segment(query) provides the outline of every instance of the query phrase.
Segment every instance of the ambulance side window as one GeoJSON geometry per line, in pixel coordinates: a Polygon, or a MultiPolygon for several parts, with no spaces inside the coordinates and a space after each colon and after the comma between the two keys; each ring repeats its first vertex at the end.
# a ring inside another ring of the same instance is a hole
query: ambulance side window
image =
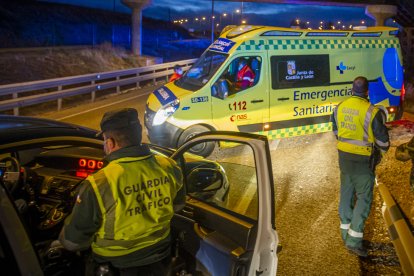
{"type": "Polygon", "coordinates": [[[330,84],[329,55],[296,55],[292,56],[271,56],[271,67],[272,89],[281,89],[294,88],[318,86],[325,86],[330,84]]]}
{"type": "Polygon", "coordinates": [[[242,91],[255,86],[259,82],[262,64],[262,58],[258,56],[247,56],[243,57],[239,57],[233,60],[224,71],[212,88],[212,96],[218,97],[223,99],[229,95],[235,94],[242,91]]]}

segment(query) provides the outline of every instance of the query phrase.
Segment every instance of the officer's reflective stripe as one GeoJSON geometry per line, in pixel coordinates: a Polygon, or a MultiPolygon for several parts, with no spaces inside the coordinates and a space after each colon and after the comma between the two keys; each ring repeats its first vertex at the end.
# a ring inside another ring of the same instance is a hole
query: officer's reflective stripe
{"type": "Polygon", "coordinates": [[[350,223],[348,224],[340,224],[340,228],[346,230],[348,230],[350,227],[350,223]]]}
{"type": "Polygon", "coordinates": [[[247,80],[248,81],[253,82],[253,79],[249,77],[243,77],[243,80],[247,80]]]}
{"type": "Polygon", "coordinates": [[[106,178],[103,173],[101,174],[97,174],[99,179],[95,179],[97,185],[98,191],[101,197],[103,203],[104,211],[103,215],[105,218],[104,226],[105,238],[110,239],[114,239],[115,212],[115,204],[116,204],[112,190],[106,178]]]}
{"type": "Polygon", "coordinates": [[[372,145],[373,144],[365,141],[363,141],[351,139],[340,137],[338,137],[338,139],[339,141],[347,143],[358,146],[371,147],[372,145]]]}
{"type": "Polygon", "coordinates": [[[358,232],[351,229],[348,230],[348,235],[349,235],[356,238],[363,238],[363,234],[362,232],[358,232]]]}
{"type": "Polygon", "coordinates": [[[364,132],[363,141],[368,141],[369,135],[370,124],[374,107],[373,105],[369,105],[369,107],[365,116],[364,123],[364,132]]]}
{"type": "Polygon", "coordinates": [[[379,140],[375,139],[375,142],[378,146],[383,147],[388,147],[389,146],[389,142],[383,142],[379,140]]]}
{"type": "Polygon", "coordinates": [[[154,232],[147,236],[140,237],[136,239],[132,240],[114,240],[102,239],[98,237],[96,237],[96,242],[95,240],[96,245],[103,247],[109,247],[116,246],[114,247],[133,248],[139,244],[143,247],[145,247],[146,242],[150,245],[154,244],[154,240],[158,241],[163,239],[167,237],[168,236],[170,232],[170,228],[169,227],[165,227],[163,226],[162,228],[154,232]]]}
{"type": "Polygon", "coordinates": [[[334,107],[333,115],[334,113],[334,118],[337,128],[338,129],[339,129],[338,120],[338,112],[339,106],[344,102],[339,103],[336,107],[335,109],[334,107]]]}

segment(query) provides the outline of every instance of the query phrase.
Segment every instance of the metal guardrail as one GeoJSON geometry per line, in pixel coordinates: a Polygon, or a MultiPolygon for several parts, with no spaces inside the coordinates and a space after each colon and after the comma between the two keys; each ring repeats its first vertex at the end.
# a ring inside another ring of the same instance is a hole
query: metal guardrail
{"type": "Polygon", "coordinates": [[[389,233],[399,259],[404,275],[414,275],[414,237],[398,206],[394,200],[391,194],[385,185],[377,183],[378,188],[382,198],[383,198],[384,202],[382,210],[384,218],[388,228],[389,233]]]}
{"type": "Polygon", "coordinates": [[[134,84],[139,88],[140,82],[151,80],[156,84],[157,79],[164,77],[168,80],[168,76],[172,74],[174,65],[178,64],[181,65],[184,71],[188,70],[192,64],[197,60],[195,59],[185,60],[130,69],[98,73],[76,76],[29,82],[18,83],[16,84],[0,85],[0,96],[10,96],[12,98],[0,101],[0,111],[4,111],[13,109],[13,114],[18,116],[20,107],[28,106],[47,102],[57,100],[57,111],[61,110],[63,98],[90,93],[92,102],[95,101],[96,93],[115,87],[118,94],[123,86],[134,84]],[[32,95],[21,95],[30,91],[32,95]]]}

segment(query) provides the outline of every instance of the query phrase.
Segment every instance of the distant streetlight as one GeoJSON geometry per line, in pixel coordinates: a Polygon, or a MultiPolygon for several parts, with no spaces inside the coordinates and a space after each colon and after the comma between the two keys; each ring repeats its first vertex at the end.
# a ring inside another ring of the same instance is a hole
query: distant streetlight
{"type": "Polygon", "coordinates": [[[220,14],[220,16],[219,21],[220,19],[219,23],[221,26],[222,22],[222,16],[225,17],[227,17],[227,13],[222,13],[224,14],[220,14]]]}
{"type": "Polygon", "coordinates": [[[206,17],[202,17],[202,20],[205,21],[206,19],[206,17]]]}
{"type": "Polygon", "coordinates": [[[196,18],[195,17],[195,21],[198,21],[200,19],[196,18]]]}
{"type": "Polygon", "coordinates": [[[341,23],[341,21],[338,21],[337,24],[340,25],[341,23]]]}
{"type": "Polygon", "coordinates": [[[361,24],[365,24],[365,21],[363,20],[362,19],[361,24]]]}
{"type": "Polygon", "coordinates": [[[246,24],[247,21],[246,20],[242,20],[241,22],[242,24],[246,24]]]}

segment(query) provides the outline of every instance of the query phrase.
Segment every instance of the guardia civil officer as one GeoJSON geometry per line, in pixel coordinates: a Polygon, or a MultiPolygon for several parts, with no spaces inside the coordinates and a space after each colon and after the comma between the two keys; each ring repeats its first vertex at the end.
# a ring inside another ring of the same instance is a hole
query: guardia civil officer
{"type": "Polygon", "coordinates": [[[166,157],[153,154],[146,145],[141,144],[141,127],[136,109],[128,108],[105,113],[100,124],[104,142],[105,159],[108,163],[104,168],[89,176],[84,181],[71,215],[67,219],[60,235],[60,241],[66,249],[74,251],[91,247],[96,267],[102,270],[114,268],[122,275],[165,275],[165,270],[170,258],[170,221],[174,212],[174,207],[178,208],[184,204],[185,195],[182,189],[182,173],[174,161],[166,157]]]}
{"type": "Polygon", "coordinates": [[[389,149],[389,138],[388,131],[385,125],[386,120],[385,113],[380,109],[372,105],[367,98],[368,96],[368,80],[364,77],[360,77],[355,78],[352,89],[353,95],[349,98],[339,104],[334,111],[331,118],[333,125],[333,130],[338,139],[337,144],[339,159],[340,177],[341,181],[339,209],[341,235],[346,247],[353,253],[363,257],[367,256],[367,251],[363,244],[363,234],[365,222],[370,212],[373,194],[373,190],[375,178],[375,166],[380,160],[381,155],[389,149]]]}

